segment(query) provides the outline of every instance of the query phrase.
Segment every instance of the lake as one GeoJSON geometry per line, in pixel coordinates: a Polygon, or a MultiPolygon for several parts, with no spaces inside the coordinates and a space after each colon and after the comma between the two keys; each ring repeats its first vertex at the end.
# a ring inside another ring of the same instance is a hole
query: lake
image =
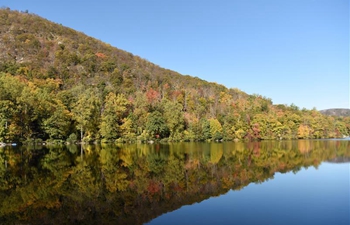
{"type": "Polygon", "coordinates": [[[350,225],[350,187],[349,182],[350,140],[343,140],[312,140],[211,143],[136,144],[47,146],[21,146],[0,148],[0,224],[183,224],[321,224],[350,225]]]}

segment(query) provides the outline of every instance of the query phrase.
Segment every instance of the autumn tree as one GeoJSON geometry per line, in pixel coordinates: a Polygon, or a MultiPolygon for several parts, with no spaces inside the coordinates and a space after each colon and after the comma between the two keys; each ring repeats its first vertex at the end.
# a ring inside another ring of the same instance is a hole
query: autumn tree
{"type": "Polygon", "coordinates": [[[102,136],[107,140],[112,140],[121,137],[122,131],[121,127],[124,123],[126,118],[129,104],[128,100],[121,94],[117,95],[111,92],[106,97],[104,103],[104,109],[102,113],[101,120],[100,132],[102,136]]]}
{"type": "Polygon", "coordinates": [[[80,130],[80,135],[81,141],[88,140],[95,137],[98,133],[97,131],[99,123],[100,118],[101,104],[101,98],[100,100],[99,95],[95,90],[90,88],[85,91],[78,96],[77,101],[73,106],[72,112],[73,114],[73,118],[76,122],[77,129],[80,130]],[[88,139],[83,139],[86,137],[88,139]]]}

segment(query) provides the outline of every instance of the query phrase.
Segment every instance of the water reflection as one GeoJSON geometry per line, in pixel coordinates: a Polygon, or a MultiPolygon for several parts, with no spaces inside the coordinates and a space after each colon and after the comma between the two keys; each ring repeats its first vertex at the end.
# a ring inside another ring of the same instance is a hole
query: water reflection
{"type": "Polygon", "coordinates": [[[75,224],[142,224],[167,212],[216,196],[226,193],[230,190],[238,190],[253,182],[260,183],[273,178],[276,172],[285,173],[290,171],[297,172],[302,168],[313,167],[317,168],[323,161],[341,162],[350,159],[350,141],[332,141],[322,140],[316,141],[302,140],[296,141],[237,143],[186,143],[141,145],[104,145],[47,147],[43,146],[27,147],[5,147],[0,149],[0,220],[2,224],[75,224]]]}

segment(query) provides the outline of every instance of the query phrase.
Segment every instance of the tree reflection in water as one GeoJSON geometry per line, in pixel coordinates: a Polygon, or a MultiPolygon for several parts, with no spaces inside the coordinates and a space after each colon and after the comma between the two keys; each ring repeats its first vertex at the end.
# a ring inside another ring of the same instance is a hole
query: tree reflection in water
{"type": "Polygon", "coordinates": [[[186,205],[202,201],[212,196],[217,196],[232,190],[238,190],[253,182],[260,183],[273,178],[276,172],[284,173],[290,171],[296,172],[310,166],[317,167],[324,161],[340,162],[350,158],[350,141],[300,140],[298,141],[275,141],[240,143],[195,143],[110,145],[84,145],[81,152],[79,146],[72,145],[57,147],[8,147],[0,148],[0,219],[2,224],[143,224],[160,215],[186,205]]]}

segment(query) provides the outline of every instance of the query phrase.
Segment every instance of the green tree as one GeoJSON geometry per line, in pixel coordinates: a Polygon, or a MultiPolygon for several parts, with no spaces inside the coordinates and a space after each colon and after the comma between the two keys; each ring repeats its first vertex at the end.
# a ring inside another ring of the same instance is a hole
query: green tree
{"type": "Polygon", "coordinates": [[[168,136],[169,130],[164,119],[162,114],[158,111],[154,111],[148,115],[146,126],[146,128],[152,136],[158,138],[163,138],[168,136]]]}
{"type": "Polygon", "coordinates": [[[172,102],[168,100],[164,100],[163,104],[164,112],[164,116],[167,126],[169,129],[170,133],[170,137],[174,140],[178,140],[180,139],[180,135],[183,131],[184,127],[184,120],[183,113],[182,111],[183,107],[180,103],[174,102],[172,102]]]}
{"type": "Polygon", "coordinates": [[[59,100],[54,100],[54,102],[51,106],[50,115],[48,118],[43,120],[42,125],[42,126],[45,131],[49,136],[52,139],[60,139],[62,140],[67,138],[69,134],[72,114],[71,114],[63,103],[59,100]]]}
{"type": "Polygon", "coordinates": [[[120,127],[122,137],[128,140],[135,140],[136,136],[136,132],[135,125],[134,125],[132,117],[129,114],[129,116],[123,119],[122,121],[122,125],[120,127]]]}
{"type": "Polygon", "coordinates": [[[81,141],[84,141],[85,136],[87,141],[96,136],[100,118],[101,105],[101,101],[99,95],[94,89],[88,89],[82,93],[78,96],[77,101],[73,106],[72,112],[73,114],[73,118],[77,123],[77,127],[80,131],[80,135],[81,141]]]}
{"type": "Polygon", "coordinates": [[[200,139],[203,140],[207,140],[211,139],[212,135],[211,137],[211,132],[210,123],[207,119],[203,118],[200,120],[201,126],[201,130],[200,139]]]}
{"type": "Polygon", "coordinates": [[[135,95],[135,99],[133,102],[133,110],[130,115],[132,120],[135,125],[136,130],[136,134],[140,135],[146,128],[146,126],[149,108],[148,107],[147,98],[145,94],[141,92],[136,92],[135,95]]]}
{"type": "Polygon", "coordinates": [[[222,138],[222,129],[223,131],[221,123],[215,118],[210,118],[209,121],[210,127],[210,131],[211,137],[215,140],[223,139],[222,138]]]}
{"type": "Polygon", "coordinates": [[[10,123],[13,116],[13,104],[11,101],[7,100],[0,100],[0,142],[7,141],[6,139],[9,128],[10,123]]]}
{"type": "Polygon", "coordinates": [[[121,136],[122,132],[121,126],[122,126],[126,117],[129,104],[128,100],[122,94],[116,95],[115,94],[111,92],[106,96],[105,101],[104,108],[101,119],[101,123],[100,132],[103,138],[110,140],[119,138],[121,136]]]}

